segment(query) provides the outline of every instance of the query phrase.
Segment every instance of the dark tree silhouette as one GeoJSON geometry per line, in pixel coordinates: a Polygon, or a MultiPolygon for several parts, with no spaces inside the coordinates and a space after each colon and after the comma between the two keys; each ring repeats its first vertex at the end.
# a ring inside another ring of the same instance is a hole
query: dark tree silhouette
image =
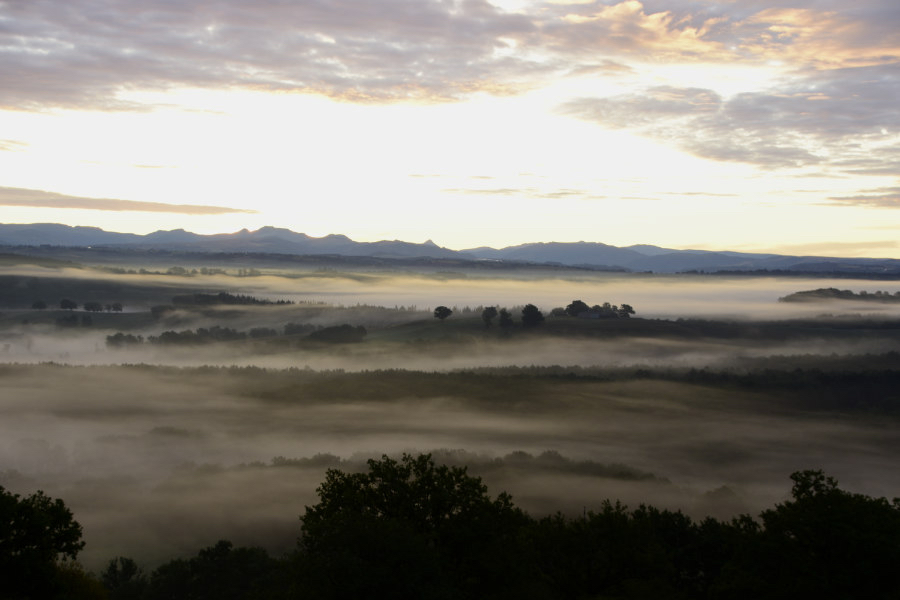
{"type": "Polygon", "coordinates": [[[839,489],[835,480],[817,469],[793,473],[792,499],[762,513],[763,532],[755,566],[759,571],[759,578],[781,592],[782,597],[799,596],[827,598],[900,598],[900,581],[895,575],[900,559],[900,500],[889,501],[883,498],[873,498],[839,489]]]}
{"type": "Polygon", "coordinates": [[[103,305],[99,302],[94,301],[90,301],[83,304],[83,310],[90,312],[101,312],[103,309],[103,305]]]}
{"type": "Polygon", "coordinates": [[[540,310],[534,304],[527,304],[522,311],[522,324],[526,327],[535,327],[544,321],[544,317],[540,310]]]}
{"type": "Polygon", "coordinates": [[[629,318],[631,314],[636,314],[632,306],[628,304],[621,304],[618,309],[618,316],[621,318],[629,318]]]}
{"type": "Polygon", "coordinates": [[[576,317],[583,312],[586,312],[590,310],[589,305],[584,302],[580,300],[573,300],[570,304],[566,306],[565,311],[569,316],[576,317]]]}
{"type": "Polygon", "coordinates": [[[66,298],[60,301],[60,308],[66,310],[73,310],[77,309],[78,305],[76,302],[66,298]]]}
{"type": "Polygon", "coordinates": [[[504,329],[510,328],[515,324],[510,313],[506,308],[501,308],[498,314],[499,316],[499,326],[504,329]]]}
{"type": "Polygon", "coordinates": [[[520,584],[520,568],[515,544],[517,532],[529,521],[504,492],[493,500],[480,478],[468,475],[465,468],[435,465],[430,455],[404,456],[398,461],[385,456],[380,460],[368,460],[368,473],[347,473],[333,469],[328,470],[325,481],[317,490],[320,500],[314,507],[307,506],[303,517],[301,545],[308,581],[324,598],[443,598],[518,597],[512,594],[496,595],[520,584]]]}
{"type": "Polygon", "coordinates": [[[122,557],[118,557],[109,561],[107,567],[101,574],[102,585],[106,588],[110,600],[129,600],[141,598],[147,586],[148,580],[146,576],[133,559],[122,557]]]}
{"type": "Polygon", "coordinates": [[[85,543],[81,541],[82,529],[62,500],[49,498],[41,490],[25,498],[8,492],[0,485],[0,580],[2,587],[1,596],[11,598],[51,598],[60,586],[60,562],[69,559],[74,560],[85,543]]]}
{"type": "Polygon", "coordinates": [[[481,317],[486,327],[490,327],[492,323],[493,318],[495,318],[498,314],[497,308],[493,306],[487,306],[482,312],[481,317]]]}
{"type": "Polygon", "coordinates": [[[349,324],[343,324],[343,325],[327,327],[311,332],[308,339],[324,342],[335,343],[353,343],[362,342],[367,334],[367,330],[362,326],[353,326],[349,324]]]}
{"type": "MultiPolygon", "coordinates": [[[[271,558],[264,549],[255,547],[234,547],[230,541],[221,540],[213,546],[203,549],[194,557],[188,560],[178,559],[162,565],[152,574],[143,598],[149,600],[201,600],[205,599],[228,600],[262,599],[279,600],[294,597],[288,593],[290,587],[284,570],[276,559],[271,558]]],[[[355,577],[355,573],[349,572],[344,576],[355,577]]]]}
{"type": "Polygon", "coordinates": [[[434,317],[442,321],[451,315],[452,315],[453,311],[445,306],[439,306],[434,309],[434,317]]]}

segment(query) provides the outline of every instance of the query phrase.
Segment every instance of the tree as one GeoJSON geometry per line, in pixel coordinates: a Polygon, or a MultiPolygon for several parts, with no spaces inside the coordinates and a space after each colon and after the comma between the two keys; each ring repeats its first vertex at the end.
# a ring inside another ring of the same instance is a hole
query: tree
{"type": "Polygon", "coordinates": [[[306,507],[302,520],[301,556],[306,579],[323,597],[344,598],[374,597],[415,598],[487,597],[520,584],[515,542],[520,528],[529,522],[528,517],[512,504],[510,496],[504,493],[493,499],[479,477],[470,476],[464,467],[436,466],[430,455],[411,456],[405,453],[399,461],[383,456],[381,460],[369,460],[367,473],[346,473],[336,469],[328,469],[324,483],[317,489],[319,504],[306,507]]]}
{"type": "Polygon", "coordinates": [[[281,562],[269,556],[268,551],[258,547],[234,547],[230,541],[220,540],[213,546],[201,549],[195,557],[188,559],[177,559],[164,564],[153,572],[142,597],[146,600],[196,600],[200,599],[237,600],[253,599],[280,600],[288,597],[289,584],[286,570],[281,562]]]}
{"type": "Polygon", "coordinates": [[[540,310],[534,304],[527,304],[522,311],[522,324],[526,327],[535,327],[544,321],[544,317],[540,310]]]}
{"type": "Polygon", "coordinates": [[[309,339],[322,342],[335,343],[355,343],[362,342],[367,334],[367,330],[362,326],[353,326],[349,324],[342,324],[344,325],[326,327],[309,333],[309,339]]]}
{"type": "Polygon", "coordinates": [[[484,323],[486,328],[490,327],[492,323],[492,319],[496,317],[498,314],[497,308],[493,306],[487,306],[482,312],[481,317],[484,323]]]}
{"type": "Polygon", "coordinates": [[[103,305],[99,302],[94,301],[90,301],[83,304],[83,310],[89,312],[101,312],[103,309],[103,305]]]}
{"type": "Polygon", "coordinates": [[[791,596],[846,598],[900,598],[900,581],[895,575],[895,567],[900,561],[900,499],[874,498],[841,490],[834,479],[816,469],[793,473],[792,499],[760,514],[764,529],[756,565],[765,581],[785,597],[791,596]]]}
{"type": "Polygon", "coordinates": [[[451,315],[454,312],[446,306],[439,306],[434,309],[434,317],[442,321],[451,315]]]}
{"type": "Polygon", "coordinates": [[[584,302],[580,300],[573,300],[570,304],[566,306],[565,311],[569,316],[576,317],[581,313],[589,311],[590,307],[584,302]]]}
{"type": "Polygon", "coordinates": [[[618,316],[621,318],[629,318],[631,314],[636,314],[632,306],[628,304],[620,304],[618,311],[618,316]]]}
{"type": "Polygon", "coordinates": [[[74,560],[85,543],[81,540],[82,529],[62,500],[49,498],[41,490],[25,498],[8,492],[0,485],[0,576],[4,597],[19,598],[51,598],[60,586],[61,572],[58,567],[59,561],[74,560]]]}
{"type": "Polygon", "coordinates": [[[508,310],[505,308],[501,308],[498,314],[499,316],[499,326],[504,329],[511,328],[514,324],[512,317],[508,310]]]}
{"type": "Polygon", "coordinates": [[[134,560],[126,557],[118,557],[110,560],[106,568],[101,574],[101,580],[108,593],[110,600],[128,600],[141,597],[146,589],[148,581],[146,576],[134,560]]]}
{"type": "Polygon", "coordinates": [[[66,310],[75,310],[78,306],[77,302],[71,300],[66,298],[60,301],[60,308],[66,310]]]}

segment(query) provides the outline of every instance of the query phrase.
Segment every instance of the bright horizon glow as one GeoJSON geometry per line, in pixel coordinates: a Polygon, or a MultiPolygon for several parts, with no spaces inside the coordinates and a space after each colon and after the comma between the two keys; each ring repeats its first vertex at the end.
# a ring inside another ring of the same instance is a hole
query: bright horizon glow
{"type": "MultiPolygon", "coordinates": [[[[65,62],[80,46],[64,50],[23,33],[0,54],[36,80],[0,79],[0,188],[0,223],[56,222],[138,234],[179,228],[201,233],[223,233],[272,225],[318,237],[340,233],[360,242],[388,239],[435,243],[452,249],[556,241],[789,253],[900,258],[900,154],[900,110],[895,105],[896,41],[878,11],[840,16],[853,24],[842,33],[869,32],[867,40],[819,35],[815,11],[737,13],[729,2],[692,14],[689,4],[661,9],[632,0],[624,2],[507,2],[477,15],[480,25],[465,34],[432,33],[430,27],[443,20],[474,28],[475,8],[423,2],[424,12],[403,15],[404,5],[385,4],[386,22],[373,15],[369,62],[349,50],[368,23],[330,11],[304,41],[309,57],[332,55],[309,72],[267,53],[262,37],[243,38],[252,50],[242,70],[216,74],[221,64],[173,38],[161,40],[153,58],[170,63],[170,72],[128,70],[112,59],[99,67],[104,73],[51,74],[40,62],[23,62],[15,44],[33,45],[65,62]],[[211,207],[205,214],[102,204],[78,198],[211,207]],[[426,59],[417,52],[406,58],[393,40],[398,35],[415,45],[421,36],[447,49],[426,59]],[[74,197],[70,207],[14,197],[16,189],[74,197]],[[197,69],[211,79],[201,86],[189,85],[179,69],[197,69]],[[841,68],[817,63],[824,47],[841,68]],[[472,56],[457,66],[453,48],[472,56]],[[789,31],[795,30],[776,39],[759,32],[789,31]],[[483,36],[484,54],[470,36],[483,36]]],[[[220,61],[231,58],[228,15],[211,13],[200,28],[184,30],[202,45],[216,40],[220,61]]],[[[271,19],[273,40],[289,33],[279,21],[280,4],[242,5],[235,6],[271,19]]],[[[15,10],[7,19],[11,32],[48,17],[38,7],[15,10]]],[[[151,55],[153,31],[136,28],[127,57],[151,55]]],[[[99,34],[63,22],[53,34],[61,41],[99,34]]],[[[820,13],[826,24],[839,18],[832,13],[820,13]]],[[[122,27],[133,27],[123,9],[122,27]]],[[[298,4],[296,18],[311,8],[298,4]]]]}

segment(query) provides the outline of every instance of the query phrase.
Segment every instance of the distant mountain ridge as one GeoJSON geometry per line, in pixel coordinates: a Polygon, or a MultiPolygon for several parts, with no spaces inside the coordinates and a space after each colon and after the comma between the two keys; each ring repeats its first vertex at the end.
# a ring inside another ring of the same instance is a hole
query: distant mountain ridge
{"type": "Polygon", "coordinates": [[[741,272],[762,271],[868,274],[883,276],[900,276],[900,259],[884,259],[799,256],[724,251],[678,250],[643,244],[622,248],[597,242],[548,242],[530,243],[502,248],[479,247],[459,251],[441,247],[430,240],[422,244],[393,240],[358,242],[337,233],[318,238],[287,229],[268,226],[252,231],[245,229],[232,233],[202,235],[180,229],[153,232],[145,235],[111,232],[99,228],[48,224],[0,224],[0,246],[20,247],[26,246],[97,247],[198,252],[349,256],[385,258],[426,258],[542,264],[608,270],[665,273],[697,271],[710,272],[733,271],[741,272]]]}

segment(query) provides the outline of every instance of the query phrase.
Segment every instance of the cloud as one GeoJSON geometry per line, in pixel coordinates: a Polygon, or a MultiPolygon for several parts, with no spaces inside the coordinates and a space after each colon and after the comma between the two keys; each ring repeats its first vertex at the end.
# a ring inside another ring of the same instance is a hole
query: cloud
{"type": "Polygon", "coordinates": [[[876,0],[852,5],[798,0],[788,9],[771,2],[711,3],[701,0],[666,2],[650,0],[538,2],[509,13],[483,0],[295,0],[205,0],[197,2],[98,0],[32,0],[28,2],[0,1],[0,107],[31,110],[58,107],[125,110],[146,108],[127,92],[185,87],[235,88],[314,93],[352,102],[453,101],[473,93],[516,94],[543,85],[548,79],[567,75],[609,77],[636,73],[635,64],[783,62],[796,71],[882,66],[900,61],[900,42],[896,33],[900,13],[894,0],[876,0]]]}
{"type": "Polygon", "coordinates": [[[897,240],[882,240],[880,241],[854,242],[829,241],[806,244],[786,245],[779,246],[772,250],[783,254],[803,256],[831,256],[854,257],[871,257],[883,251],[884,255],[893,255],[898,247],[897,240]]]}
{"type": "Polygon", "coordinates": [[[0,151],[4,151],[15,152],[20,151],[25,149],[28,145],[27,143],[15,140],[4,139],[0,139],[0,151]]]}
{"type": "Polygon", "coordinates": [[[543,190],[532,187],[513,188],[508,186],[500,188],[446,188],[441,191],[446,193],[472,195],[512,197],[524,197],[536,199],[571,199],[592,200],[605,199],[608,197],[595,194],[585,190],[579,189],[564,188],[552,190],[543,190]]]}
{"type": "Polygon", "coordinates": [[[846,205],[864,206],[882,208],[900,208],[900,186],[895,187],[888,187],[869,190],[863,190],[860,194],[848,196],[843,196],[829,197],[828,200],[835,204],[846,205]]]}
{"type": "Polygon", "coordinates": [[[734,53],[722,42],[711,38],[710,32],[724,21],[724,17],[711,17],[696,23],[671,11],[647,12],[643,4],[636,0],[626,0],[615,4],[586,3],[577,5],[565,5],[557,8],[555,19],[544,23],[542,29],[545,43],[558,52],[570,55],[590,54],[600,52],[651,57],[655,60],[697,58],[705,60],[730,58],[734,53]]]}
{"type": "Polygon", "coordinates": [[[772,7],[761,11],[736,26],[737,42],[741,51],[766,59],[813,65],[817,68],[838,68],[879,65],[900,60],[900,39],[896,34],[896,12],[892,21],[879,21],[873,18],[881,13],[862,15],[844,11],[824,11],[820,9],[772,7]]]}
{"type": "Polygon", "coordinates": [[[194,205],[178,205],[154,202],[147,202],[116,199],[94,198],[72,196],[39,190],[4,187],[0,187],[0,206],[20,206],[34,208],[77,209],[111,211],[146,212],[156,212],[201,215],[209,215],[235,213],[254,213],[257,211],[216,206],[194,205]]]}
{"type": "Polygon", "coordinates": [[[49,0],[26,2],[0,2],[6,17],[0,36],[0,105],[8,107],[56,106],[118,108],[135,107],[117,96],[121,92],[136,89],[165,89],[175,86],[228,87],[309,92],[355,101],[448,100],[470,92],[508,93],[519,88],[519,79],[538,65],[504,51],[519,44],[535,27],[525,16],[504,13],[483,0],[424,1],[420,0],[337,0],[318,2],[284,2],[273,0],[185,3],[151,0],[139,4],[98,0],[74,0],[63,5],[49,0]]]}
{"type": "Polygon", "coordinates": [[[560,107],[561,112],[612,128],[627,129],[664,141],[699,156],[715,160],[744,162],[767,168],[779,168],[818,165],[849,173],[896,174],[900,169],[900,152],[897,148],[897,134],[900,130],[900,63],[889,65],[817,72],[761,92],[746,92],[725,99],[709,89],[664,87],[651,87],[637,93],[600,98],[582,98],[570,101],[560,107]]]}

